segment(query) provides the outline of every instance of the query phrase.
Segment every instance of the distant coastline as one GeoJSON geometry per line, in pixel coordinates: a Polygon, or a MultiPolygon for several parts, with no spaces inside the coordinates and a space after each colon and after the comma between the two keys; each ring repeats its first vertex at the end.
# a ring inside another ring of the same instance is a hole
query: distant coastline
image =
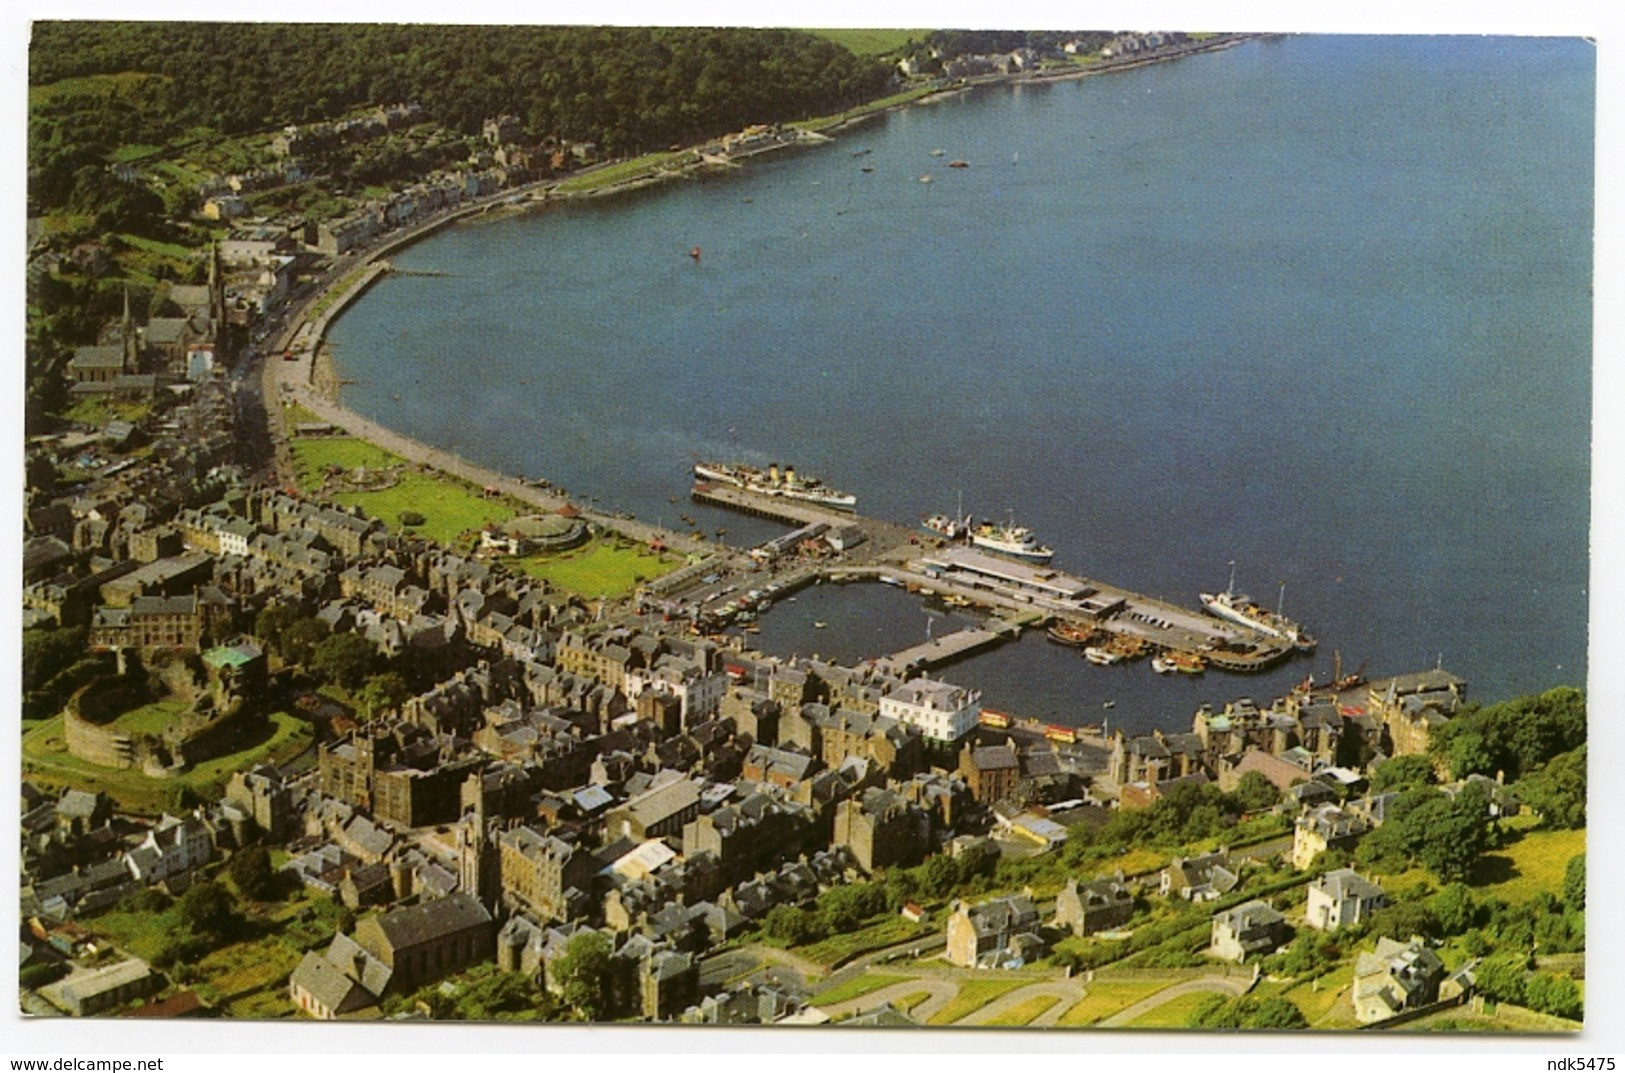
{"type": "MultiPolygon", "coordinates": [[[[543,179],[459,207],[385,239],[358,254],[342,274],[315,291],[279,335],[279,340],[263,357],[263,398],[280,482],[289,483],[293,477],[281,414],[283,384],[290,384],[283,361],[272,359],[288,349],[303,331],[308,352],[297,362],[296,378],[290,385],[295,398],[306,403],[319,398],[324,418],[347,428],[356,437],[382,447],[386,438],[398,449],[410,443],[419,462],[453,476],[468,477],[467,466],[446,463],[447,453],[366,420],[344,406],[338,390],[339,378],[324,340],[328,326],[389,270],[375,268],[383,258],[433,235],[453,223],[536,211],[560,202],[624,194],[680,178],[737,165],[715,163],[702,158],[698,144],[682,151],[694,158],[675,167],[652,162],[650,170],[604,186],[576,191],[558,189],[572,180],[627,163],[619,160],[593,165],[567,177],[543,179]],[[318,386],[319,373],[325,368],[332,388],[324,392],[318,386]],[[358,283],[357,270],[365,273],[358,283]]],[[[752,156],[829,140],[835,135],[887,113],[951,97],[981,86],[1045,84],[1134,70],[1195,55],[1226,50],[1262,35],[1242,33],[1216,35],[1146,56],[1047,71],[981,75],[930,89],[901,101],[885,98],[834,116],[788,124],[809,134],[753,152],[752,156]]],[[[481,479],[497,475],[482,468],[481,479]]]]}

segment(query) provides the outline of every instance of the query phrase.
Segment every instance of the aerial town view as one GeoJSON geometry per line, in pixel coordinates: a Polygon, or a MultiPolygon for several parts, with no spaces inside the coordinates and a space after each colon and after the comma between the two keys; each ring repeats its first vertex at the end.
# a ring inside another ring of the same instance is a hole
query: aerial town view
{"type": "Polygon", "coordinates": [[[1172,30],[865,30],[40,21],[28,47],[26,358],[22,567],[20,1009],[29,1018],[403,1021],[1552,1034],[1584,1027],[1595,44],[1577,37],[1386,37],[1172,30]]]}

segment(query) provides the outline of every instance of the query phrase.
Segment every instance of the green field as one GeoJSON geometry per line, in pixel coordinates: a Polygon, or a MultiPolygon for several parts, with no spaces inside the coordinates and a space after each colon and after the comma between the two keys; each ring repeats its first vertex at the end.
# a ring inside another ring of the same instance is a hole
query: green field
{"type": "Polygon", "coordinates": [[[174,790],[185,786],[204,799],[217,797],[232,774],[267,759],[277,763],[295,755],[309,745],[313,737],[309,724],[285,713],[273,713],[264,737],[252,746],[198,764],[176,776],[158,779],[148,777],[136,770],[120,770],[92,764],[68,753],[63,736],[63,721],[60,715],[45,721],[25,733],[22,739],[23,766],[38,786],[66,786],[108,793],[120,807],[134,812],[156,814],[169,806],[174,790]]]}
{"type": "Polygon", "coordinates": [[[164,242],[128,233],[120,233],[118,237],[124,243],[132,248],[148,253],[185,262],[195,259],[200,251],[173,243],[164,242]]]}
{"type": "Polygon", "coordinates": [[[812,28],[805,31],[830,41],[859,56],[877,56],[896,51],[911,42],[922,42],[931,31],[919,29],[862,29],[812,28]]]}
{"type": "Polygon", "coordinates": [[[365,513],[382,521],[392,529],[401,530],[400,517],[404,511],[414,511],[424,516],[425,524],[413,528],[413,532],[449,547],[456,545],[465,534],[478,530],[488,523],[505,521],[515,515],[516,510],[508,500],[486,498],[481,492],[464,483],[431,473],[407,472],[394,486],[377,491],[335,493],[334,501],[346,506],[359,505],[365,513]]]}
{"type": "Polygon", "coordinates": [[[1085,997],[1067,1010],[1058,1023],[1063,1026],[1074,1027],[1092,1025],[1169,986],[1175,981],[1161,980],[1123,980],[1097,981],[1088,985],[1085,997]]]}
{"type": "Polygon", "coordinates": [[[167,76],[128,71],[115,74],[101,74],[63,79],[46,85],[29,87],[28,102],[31,107],[43,104],[59,98],[78,96],[122,96],[131,94],[142,89],[143,84],[151,80],[168,81],[167,76]]]}
{"type": "Polygon", "coordinates": [[[1541,1013],[1521,1007],[1501,1004],[1490,1007],[1494,1012],[1476,1013],[1464,1006],[1425,1016],[1404,1026],[1404,1031],[1431,1031],[1535,1033],[1578,1032],[1583,1027],[1581,1023],[1541,1013]]]}
{"type": "Polygon", "coordinates": [[[1148,1011],[1131,1022],[1128,1027],[1139,1028],[1176,1028],[1187,1027],[1190,1019],[1215,992],[1200,990],[1176,996],[1167,1002],[1148,1011]]]}
{"type": "Polygon", "coordinates": [[[908,977],[878,973],[865,973],[816,995],[810,1000],[816,1005],[827,1006],[850,1000],[893,985],[906,982],[908,977]]]}
{"type": "Polygon", "coordinates": [[[1481,888],[1483,892],[1517,904],[1526,901],[1542,890],[1561,896],[1565,870],[1570,859],[1586,850],[1586,833],[1584,829],[1573,830],[1531,831],[1512,844],[1485,855],[1476,862],[1471,874],[1473,885],[1481,888]]]}
{"type": "Polygon", "coordinates": [[[985,979],[971,979],[963,982],[957,995],[928,1020],[929,1025],[949,1025],[958,1021],[1010,991],[1033,982],[1031,978],[1017,977],[1007,980],[985,979]]]}
{"type": "Polygon", "coordinates": [[[1050,995],[1039,995],[1021,1002],[994,1018],[985,1023],[990,1026],[1003,1027],[1024,1027],[1061,1001],[1060,996],[1050,995]]]}
{"type": "MultiPolygon", "coordinates": [[[[336,466],[347,473],[361,466],[371,470],[380,470],[405,463],[400,457],[363,440],[345,436],[294,436],[289,442],[297,478],[301,487],[309,491],[320,487],[328,466],[336,466]]],[[[287,414],[291,423],[320,421],[320,417],[297,407],[302,415],[287,414]]]]}
{"type": "Polygon", "coordinates": [[[832,966],[856,954],[931,934],[932,929],[909,921],[899,915],[888,914],[878,922],[847,933],[834,935],[819,942],[797,949],[798,954],[820,964],[832,966]]]}
{"type": "Polygon", "coordinates": [[[505,564],[564,591],[590,598],[610,597],[615,598],[629,594],[641,583],[677,568],[682,560],[653,552],[643,545],[620,539],[600,536],[578,548],[563,552],[504,560],[505,564]]]}

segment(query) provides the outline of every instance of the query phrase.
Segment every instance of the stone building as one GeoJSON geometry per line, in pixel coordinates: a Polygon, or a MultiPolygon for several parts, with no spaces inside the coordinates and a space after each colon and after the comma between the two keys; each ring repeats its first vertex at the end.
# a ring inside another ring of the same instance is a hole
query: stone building
{"type": "Polygon", "coordinates": [[[1119,928],[1126,924],[1134,912],[1135,899],[1120,870],[1115,876],[1080,883],[1072,877],[1056,900],[1055,924],[1080,937],[1104,930],[1119,928]]]}
{"type": "Polygon", "coordinates": [[[543,834],[529,827],[522,826],[503,832],[498,838],[501,889],[506,900],[527,910],[543,923],[566,919],[570,890],[587,891],[597,867],[589,854],[555,837],[543,834]]]}

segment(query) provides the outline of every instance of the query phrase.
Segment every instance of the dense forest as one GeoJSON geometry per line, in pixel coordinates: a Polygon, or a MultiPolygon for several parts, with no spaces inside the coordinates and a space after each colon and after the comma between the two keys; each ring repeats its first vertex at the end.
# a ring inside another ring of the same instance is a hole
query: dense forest
{"type": "Polygon", "coordinates": [[[531,137],[597,142],[607,155],[629,154],[717,135],[752,123],[781,121],[840,110],[885,92],[891,69],[805,32],[766,29],[72,22],[38,22],[30,46],[30,194],[40,208],[64,201],[80,168],[103,164],[119,145],[160,144],[201,127],[231,136],[338,117],[368,105],[415,100],[430,120],[476,135],[485,116],[518,114],[531,137]],[[37,91],[69,79],[101,78],[62,93],[37,91]]]}

